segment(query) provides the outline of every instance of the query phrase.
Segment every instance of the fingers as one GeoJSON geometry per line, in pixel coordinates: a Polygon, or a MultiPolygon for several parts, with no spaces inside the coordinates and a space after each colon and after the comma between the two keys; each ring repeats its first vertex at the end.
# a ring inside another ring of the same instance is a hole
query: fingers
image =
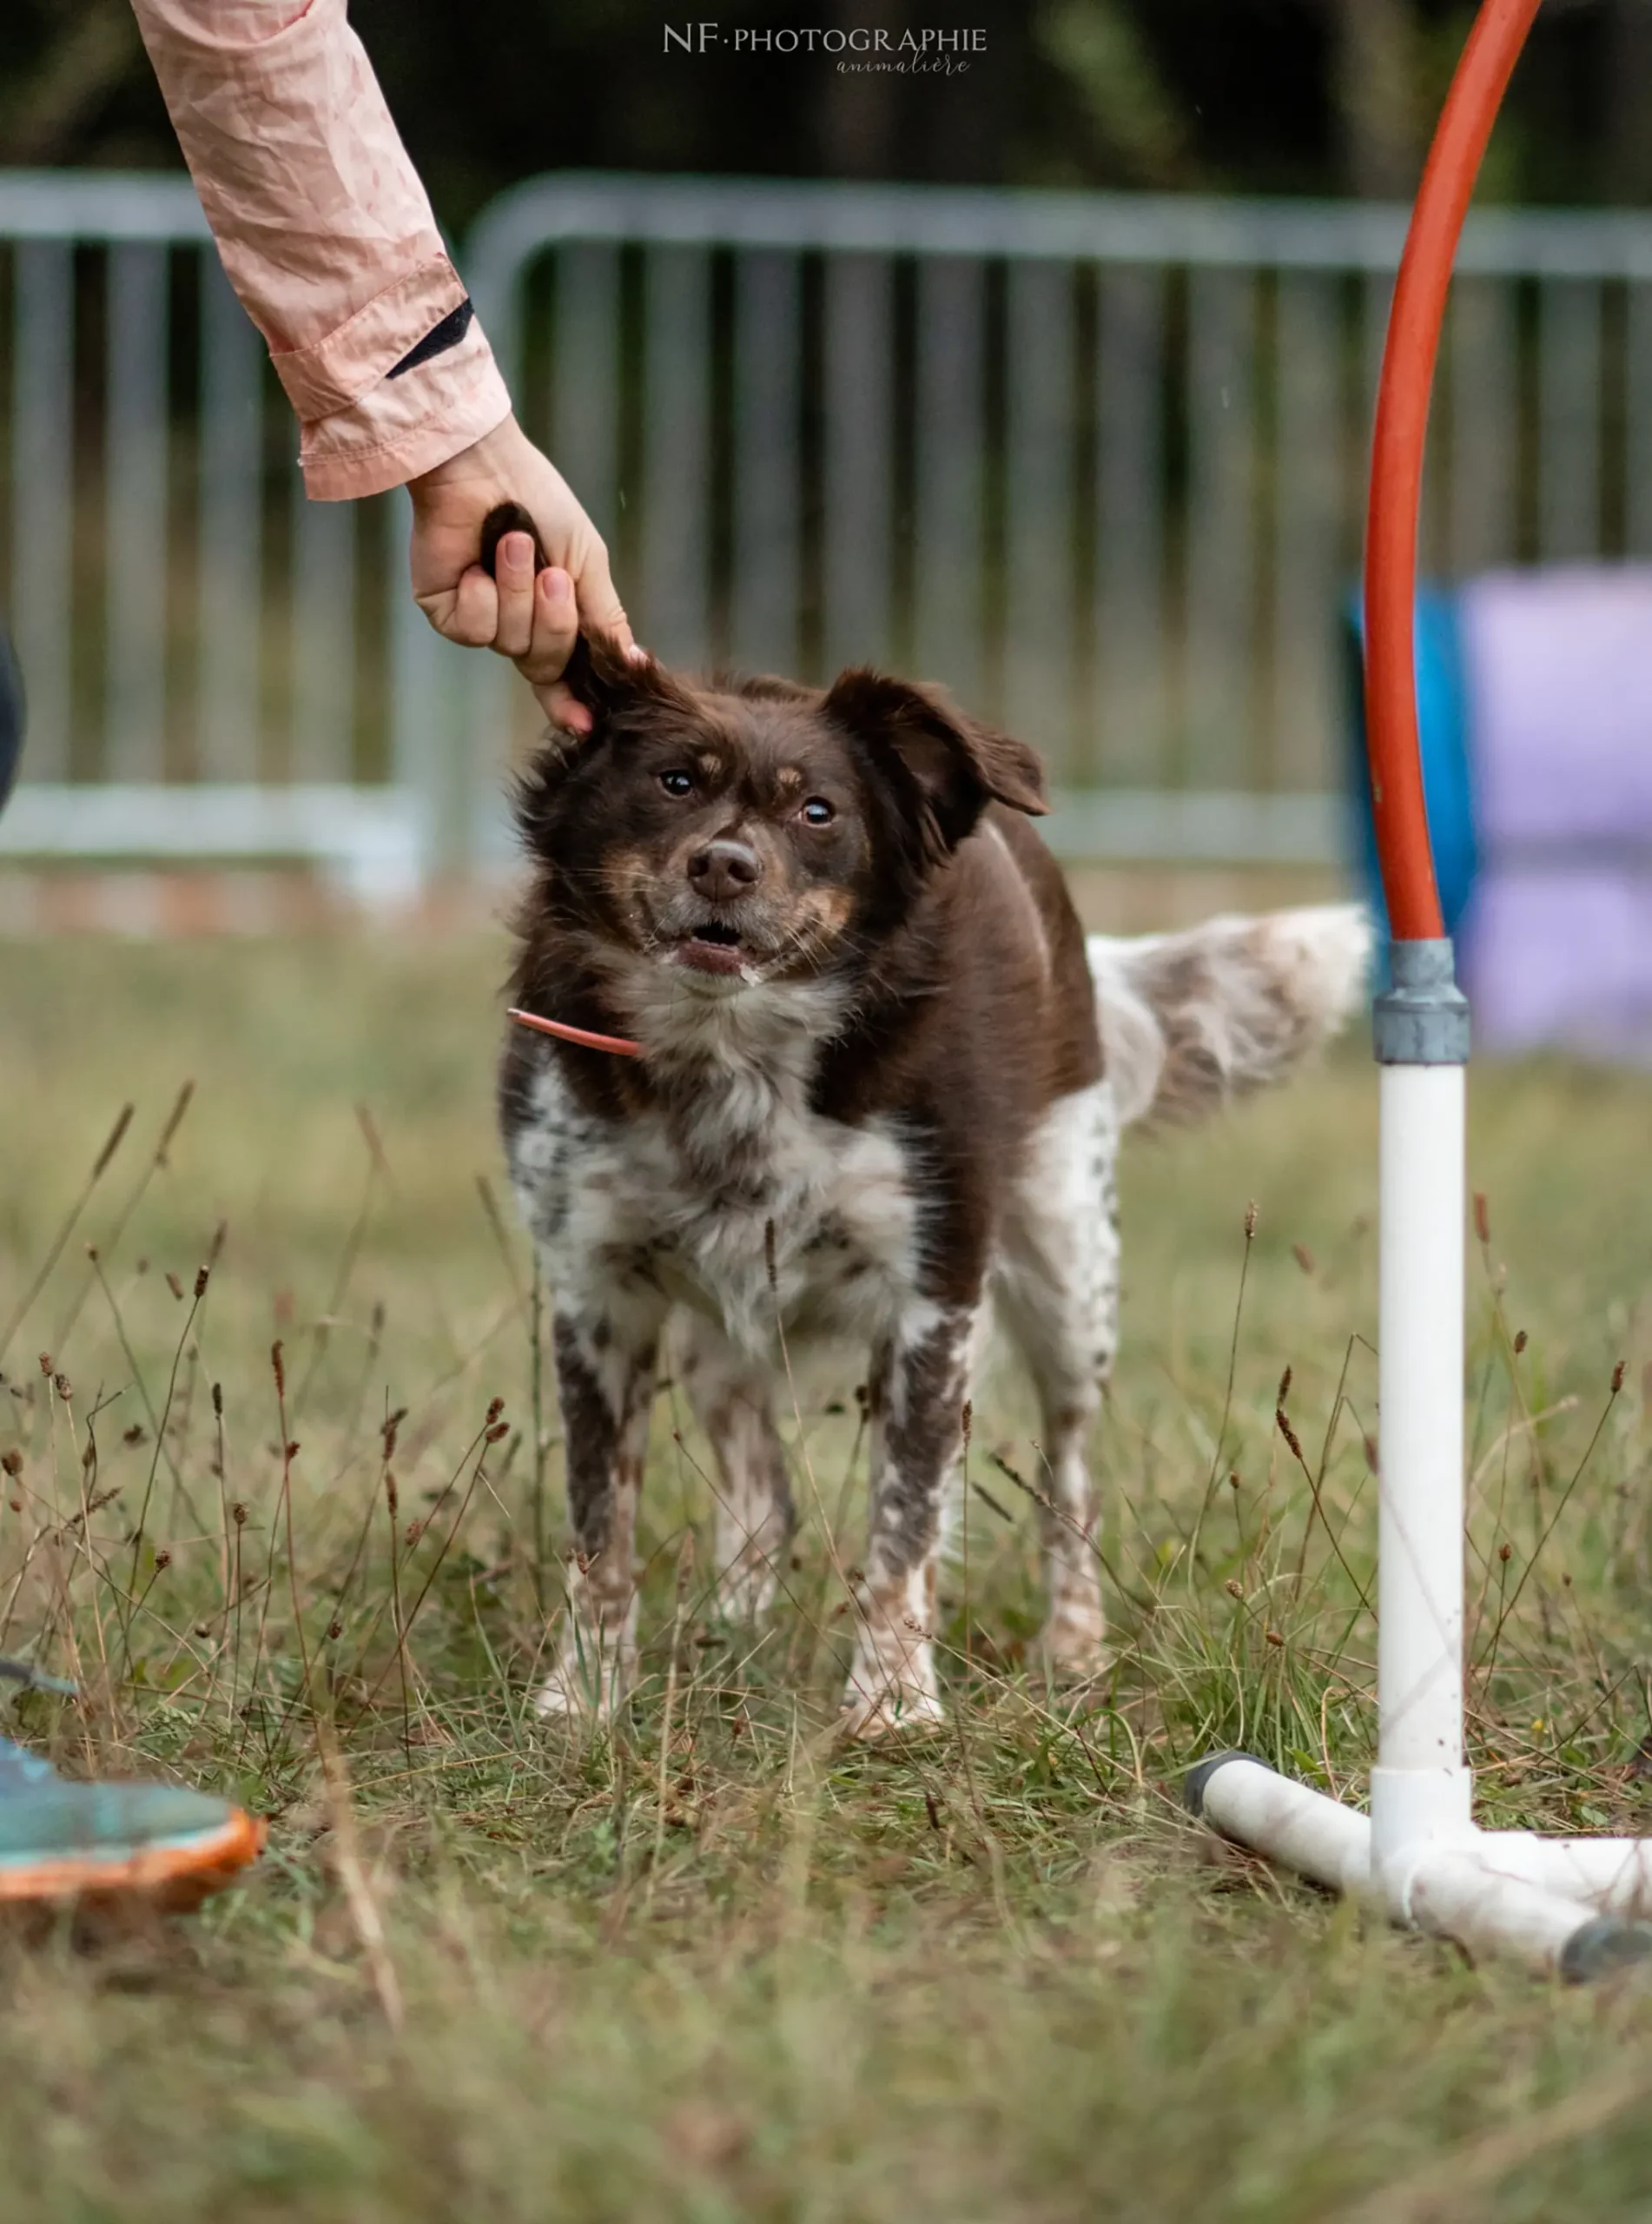
{"type": "Polygon", "coordinates": [[[541,573],[534,585],[532,633],[529,649],[516,659],[549,717],[578,732],[589,731],[591,722],[589,714],[559,683],[576,644],[581,619],[572,580],[567,571],[552,566],[541,573]]]}
{"type": "Polygon", "coordinates": [[[533,540],[526,532],[506,533],[499,541],[496,556],[498,614],[491,645],[500,653],[519,660],[527,657],[539,628],[533,540]]]}
{"type": "Polygon", "coordinates": [[[487,646],[492,643],[498,623],[498,598],[494,580],[478,565],[462,572],[452,590],[420,593],[415,597],[430,624],[442,637],[466,646],[487,646]]]}
{"type": "Polygon", "coordinates": [[[593,533],[585,546],[574,573],[574,586],[581,625],[587,629],[605,633],[628,652],[635,647],[628,619],[612,583],[605,544],[593,533]]]}
{"type": "Polygon", "coordinates": [[[497,579],[478,564],[465,569],[452,592],[422,594],[417,599],[437,632],[461,645],[490,648],[517,661],[533,684],[555,682],[565,667],[577,636],[578,620],[571,579],[565,571],[551,567],[534,578],[532,543],[526,534],[510,534],[499,543],[497,579]]]}
{"type": "Polygon", "coordinates": [[[533,537],[526,533],[507,533],[499,540],[492,574],[474,561],[461,570],[453,586],[420,579],[420,542],[416,530],[413,569],[417,599],[429,622],[443,637],[462,645],[491,648],[516,663],[549,716],[563,726],[582,733],[591,731],[592,718],[562,682],[581,628],[605,635],[634,659],[643,659],[612,583],[605,546],[574,505],[578,529],[570,534],[562,522],[563,561],[535,573],[533,537]]]}
{"type": "Polygon", "coordinates": [[[537,699],[552,723],[566,731],[583,735],[592,731],[594,720],[591,712],[560,682],[548,686],[536,686],[533,691],[537,699]]]}

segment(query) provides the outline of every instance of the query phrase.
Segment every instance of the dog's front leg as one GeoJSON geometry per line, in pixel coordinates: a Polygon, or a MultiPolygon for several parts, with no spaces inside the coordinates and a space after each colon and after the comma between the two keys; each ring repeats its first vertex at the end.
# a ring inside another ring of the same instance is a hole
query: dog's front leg
{"type": "Polygon", "coordinates": [[[978,1307],[939,1308],[928,1305],[900,1327],[890,1346],[875,1360],[870,1390],[871,1505],[867,1565],[857,1599],[857,1639],[843,1706],[844,1727],[851,1735],[871,1738],[893,1730],[929,1726],[942,1719],[933,1656],[937,1567],[947,1490],[960,1455],[978,1307]]]}
{"type": "Polygon", "coordinates": [[[624,1331],[607,1314],[558,1313],[555,1324],[556,1366],[565,1438],[567,1493],[572,1546],[567,1572],[568,1612],[555,1665],[535,1698],[537,1710],[546,1716],[590,1712],[606,1718],[618,1708],[634,1678],[636,1651],[635,1539],[655,1375],[655,1336],[624,1331]]]}

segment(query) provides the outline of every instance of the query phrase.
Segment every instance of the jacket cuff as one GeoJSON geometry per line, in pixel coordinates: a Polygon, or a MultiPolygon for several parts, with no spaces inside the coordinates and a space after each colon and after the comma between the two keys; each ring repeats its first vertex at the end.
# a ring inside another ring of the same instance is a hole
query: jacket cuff
{"type": "Polygon", "coordinates": [[[302,425],[300,459],[307,496],[322,500],[348,500],[384,492],[443,463],[498,427],[512,412],[511,398],[479,327],[473,323],[461,343],[392,381],[383,377],[354,405],[302,425]]]}
{"type": "Polygon", "coordinates": [[[426,260],[374,296],[325,337],[301,349],[272,348],[271,361],[301,424],[343,412],[360,400],[444,318],[466,300],[466,289],[451,261],[444,254],[426,260]]]}

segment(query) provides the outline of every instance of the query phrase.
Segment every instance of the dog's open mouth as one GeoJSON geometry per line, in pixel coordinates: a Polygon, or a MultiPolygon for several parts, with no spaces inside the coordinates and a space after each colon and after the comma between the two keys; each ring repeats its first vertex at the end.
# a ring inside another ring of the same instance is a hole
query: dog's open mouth
{"type": "Polygon", "coordinates": [[[737,975],[743,972],[754,956],[736,928],[720,921],[709,921],[696,927],[675,946],[674,959],[677,963],[698,971],[724,975],[737,975]]]}

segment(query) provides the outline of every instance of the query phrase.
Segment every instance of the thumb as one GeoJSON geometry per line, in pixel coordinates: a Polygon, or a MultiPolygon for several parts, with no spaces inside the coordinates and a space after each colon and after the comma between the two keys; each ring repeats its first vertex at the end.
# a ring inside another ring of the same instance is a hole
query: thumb
{"type": "Polygon", "coordinates": [[[626,652],[634,646],[631,626],[613,584],[610,572],[606,548],[600,538],[593,535],[577,569],[571,566],[580,628],[605,633],[626,652]]]}

